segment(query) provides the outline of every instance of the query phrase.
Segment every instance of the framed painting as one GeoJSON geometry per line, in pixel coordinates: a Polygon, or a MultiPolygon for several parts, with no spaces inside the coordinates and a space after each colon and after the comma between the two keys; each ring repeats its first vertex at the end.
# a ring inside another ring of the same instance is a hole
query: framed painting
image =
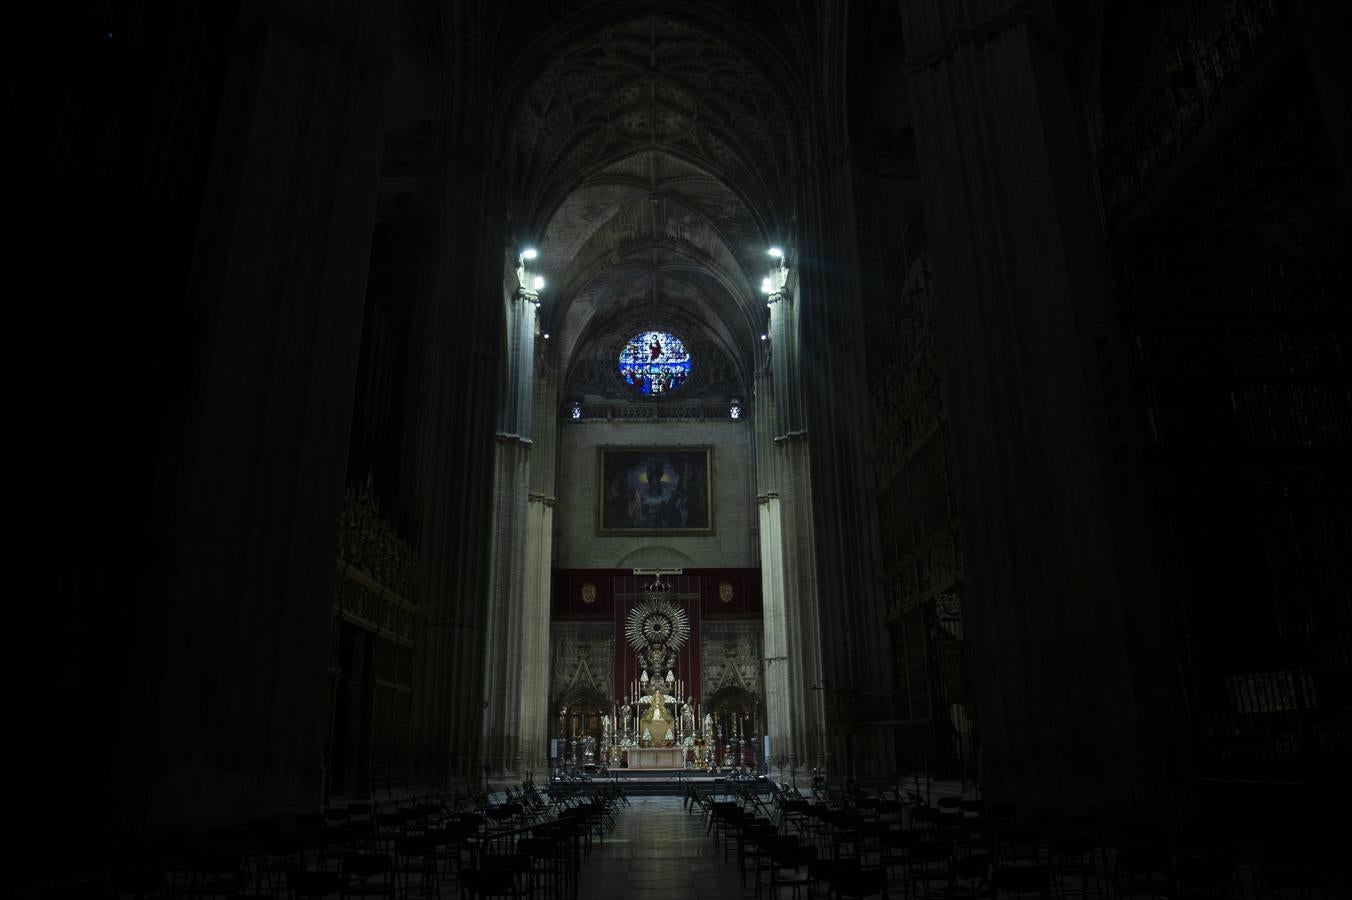
{"type": "Polygon", "coordinates": [[[602,447],[599,451],[598,505],[597,510],[598,534],[712,534],[714,530],[712,447],[660,447],[656,448],[602,447]]]}

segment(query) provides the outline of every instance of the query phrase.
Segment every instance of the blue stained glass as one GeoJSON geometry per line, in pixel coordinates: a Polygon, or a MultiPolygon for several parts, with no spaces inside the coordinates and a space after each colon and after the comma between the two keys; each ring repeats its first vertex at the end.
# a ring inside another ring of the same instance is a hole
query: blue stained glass
{"type": "Polygon", "coordinates": [[[688,378],[691,368],[691,359],[680,339],[669,333],[657,331],[647,331],[634,336],[625,346],[619,355],[618,370],[623,380],[641,395],[658,397],[679,389],[688,378]]]}

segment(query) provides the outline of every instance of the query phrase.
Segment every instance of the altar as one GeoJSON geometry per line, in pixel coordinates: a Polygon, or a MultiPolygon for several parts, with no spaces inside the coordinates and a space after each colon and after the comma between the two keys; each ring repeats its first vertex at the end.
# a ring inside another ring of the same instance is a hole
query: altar
{"type": "Polygon", "coordinates": [[[685,769],[685,750],[681,747],[632,747],[627,750],[628,769],[685,769]]]}

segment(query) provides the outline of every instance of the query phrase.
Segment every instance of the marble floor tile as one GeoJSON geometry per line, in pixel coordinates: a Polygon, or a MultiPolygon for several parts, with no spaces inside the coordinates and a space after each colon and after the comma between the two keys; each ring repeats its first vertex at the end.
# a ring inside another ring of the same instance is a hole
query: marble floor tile
{"type": "Polygon", "coordinates": [[[587,900],[737,900],[754,897],[753,885],[741,886],[734,851],[725,863],[711,836],[705,835],[703,822],[698,813],[687,814],[679,797],[632,797],[630,806],[621,808],[615,829],[582,866],[578,897],[587,900]]]}

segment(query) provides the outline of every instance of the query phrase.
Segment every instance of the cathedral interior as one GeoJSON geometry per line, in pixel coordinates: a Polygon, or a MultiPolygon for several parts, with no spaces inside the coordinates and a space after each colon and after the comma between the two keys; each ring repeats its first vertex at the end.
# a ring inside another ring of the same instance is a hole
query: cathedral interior
{"type": "Polygon", "coordinates": [[[1284,832],[1334,807],[1345,836],[1352,723],[1352,325],[1347,304],[1352,142],[1347,9],[1315,0],[687,0],[77,1],[7,8],[4,57],[6,468],[12,539],[7,664],[8,847],[35,861],[58,857],[75,818],[86,834],[145,835],[319,811],[339,801],[480,790],[624,765],[619,748],[690,748],[690,760],[843,791],[945,779],[985,798],[1173,823],[1233,819],[1284,832]]]}

